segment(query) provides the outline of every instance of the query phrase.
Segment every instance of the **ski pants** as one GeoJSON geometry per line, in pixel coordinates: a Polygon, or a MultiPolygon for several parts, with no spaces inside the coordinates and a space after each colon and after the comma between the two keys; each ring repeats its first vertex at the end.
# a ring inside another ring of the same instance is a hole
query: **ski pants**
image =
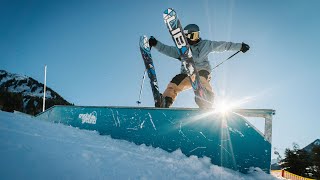
{"type": "MultiPolygon", "coordinates": [[[[171,80],[163,94],[164,97],[171,97],[173,102],[174,102],[178,94],[183,91],[192,88],[189,78],[187,74],[178,74],[171,80]]],[[[211,77],[210,73],[208,71],[204,70],[200,70],[199,72],[200,80],[201,83],[205,89],[206,89],[212,100],[214,96],[213,89],[210,83],[211,77]]]]}

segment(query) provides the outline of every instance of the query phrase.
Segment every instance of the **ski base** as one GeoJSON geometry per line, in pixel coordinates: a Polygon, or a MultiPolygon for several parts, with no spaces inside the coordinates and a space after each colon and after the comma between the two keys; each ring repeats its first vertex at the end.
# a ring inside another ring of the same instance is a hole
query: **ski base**
{"type": "MultiPolygon", "coordinates": [[[[151,54],[151,48],[150,48],[147,36],[143,35],[145,36],[141,36],[140,39],[139,44],[141,53],[149,79],[150,79],[150,83],[154,99],[155,105],[155,107],[161,107],[162,105],[162,96],[159,91],[158,83],[154,66],[153,61],[151,54]]],[[[138,101],[138,105],[140,103],[142,103],[138,101]]]]}

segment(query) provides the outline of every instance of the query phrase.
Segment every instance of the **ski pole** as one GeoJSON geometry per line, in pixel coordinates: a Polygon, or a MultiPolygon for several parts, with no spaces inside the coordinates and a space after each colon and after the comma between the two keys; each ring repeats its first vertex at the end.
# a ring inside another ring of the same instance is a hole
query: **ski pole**
{"type": "Polygon", "coordinates": [[[141,98],[143,87],[146,74],[147,70],[146,68],[144,71],[144,73],[141,84],[140,88],[139,99],[136,103],[138,104],[138,107],[141,103],[141,98]]]}
{"type": "Polygon", "coordinates": [[[217,65],[213,68],[211,69],[213,70],[222,64],[226,61],[230,59],[234,56],[240,52],[240,50],[238,51],[223,61],[217,65]]]}

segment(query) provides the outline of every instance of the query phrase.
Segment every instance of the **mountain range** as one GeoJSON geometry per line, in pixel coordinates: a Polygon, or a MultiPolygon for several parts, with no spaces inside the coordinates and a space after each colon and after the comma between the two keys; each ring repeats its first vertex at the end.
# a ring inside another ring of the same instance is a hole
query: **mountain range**
{"type": "MultiPolygon", "coordinates": [[[[11,73],[4,70],[0,70],[0,109],[4,111],[13,112],[14,110],[18,111],[32,115],[35,115],[42,112],[43,100],[44,84],[43,84],[32,78],[27,76],[11,73]]],[[[54,105],[72,105],[62,97],[59,94],[48,87],[46,87],[46,109],[54,105]]]]}
{"type": "Polygon", "coordinates": [[[314,141],[302,149],[310,153],[315,146],[320,146],[320,139],[318,139],[314,141]]]}

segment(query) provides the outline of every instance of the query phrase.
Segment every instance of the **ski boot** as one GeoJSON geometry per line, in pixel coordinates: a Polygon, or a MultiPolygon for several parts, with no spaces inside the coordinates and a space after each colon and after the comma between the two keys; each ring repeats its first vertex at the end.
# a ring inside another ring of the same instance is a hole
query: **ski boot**
{"type": "Polygon", "coordinates": [[[162,93],[161,95],[160,93],[161,99],[160,97],[160,102],[157,102],[155,105],[155,107],[162,108],[169,108],[173,103],[173,99],[170,97],[163,97],[162,93]]]}
{"type": "Polygon", "coordinates": [[[199,108],[205,109],[210,108],[212,108],[213,104],[214,94],[209,92],[207,92],[207,96],[205,96],[209,99],[208,100],[202,99],[204,98],[198,97],[196,95],[195,100],[196,104],[200,107],[199,108]]]}

